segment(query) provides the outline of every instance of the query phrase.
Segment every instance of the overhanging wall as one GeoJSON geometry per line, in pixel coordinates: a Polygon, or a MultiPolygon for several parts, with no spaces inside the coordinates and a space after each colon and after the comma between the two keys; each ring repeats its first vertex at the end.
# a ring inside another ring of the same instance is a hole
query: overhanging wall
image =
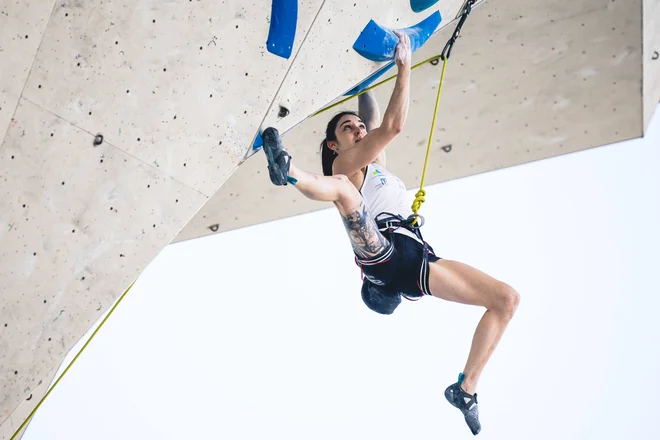
{"type": "Polygon", "coordinates": [[[209,199],[244,158],[264,120],[285,131],[380,67],[350,49],[358,34],[371,18],[390,28],[413,25],[439,8],[444,17],[456,17],[462,0],[443,1],[421,15],[412,11],[407,0],[385,7],[377,0],[344,5],[320,0],[299,1],[291,58],[273,55],[266,46],[272,21],[270,1],[183,2],[78,0],[58,2],[10,2],[0,8],[0,125],[3,142],[0,151],[0,340],[0,433],[18,427],[33,405],[42,397],[47,379],[71,347],[209,199]],[[328,66],[341,58],[343,68],[341,76],[328,66]],[[290,114],[283,119],[278,116],[280,103],[286,105],[290,114]]]}
{"type": "MultiPolygon", "coordinates": [[[[651,47],[658,35],[648,23],[658,21],[657,2],[648,1],[643,14],[642,1],[602,0],[543,2],[539,0],[489,1],[475,10],[469,18],[449,61],[426,185],[540,160],[641,136],[660,92],[660,61],[649,61],[648,50],[642,48],[642,21],[646,22],[644,44],[651,47]]],[[[274,187],[268,180],[265,158],[259,153],[241,166],[177,237],[176,241],[198,237],[333,206],[329,204],[310,201],[291,188],[274,187]]],[[[439,80],[441,65],[426,64],[412,73],[410,113],[403,132],[387,148],[388,168],[400,175],[411,190],[419,185],[439,80]]],[[[325,126],[332,112],[305,121],[284,135],[284,139],[297,165],[309,171],[321,172],[318,146],[324,135],[325,126]]],[[[437,33],[414,57],[414,62],[419,62],[440,52],[453,31],[452,25],[437,33]]],[[[393,87],[391,82],[374,91],[383,113],[393,87]]],[[[355,99],[336,109],[358,109],[355,99]]],[[[301,90],[309,90],[309,82],[295,85],[301,90]]],[[[343,76],[342,62],[332,64],[343,76]]]]}

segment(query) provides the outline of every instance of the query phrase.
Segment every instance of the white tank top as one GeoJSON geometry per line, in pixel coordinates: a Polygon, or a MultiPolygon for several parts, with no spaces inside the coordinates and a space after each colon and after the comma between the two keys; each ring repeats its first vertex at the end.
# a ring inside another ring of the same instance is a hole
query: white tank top
{"type": "MultiPolygon", "coordinates": [[[[412,214],[412,200],[407,193],[407,190],[402,180],[377,163],[370,163],[366,169],[366,175],[362,186],[360,192],[367,206],[369,213],[374,220],[381,212],[388,212],[396,215],[400,215],[405,218],[412,214]]],[[[409,236],[419,241],[415,234],[402,227],[396,230],[396,232],[409,236]]]]}

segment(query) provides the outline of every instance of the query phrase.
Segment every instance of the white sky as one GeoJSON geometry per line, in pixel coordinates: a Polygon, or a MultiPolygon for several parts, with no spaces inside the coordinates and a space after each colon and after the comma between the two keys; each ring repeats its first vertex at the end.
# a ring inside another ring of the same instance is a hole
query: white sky
{"type": "MultiPolygon", "coordinates": [[[[474,330],[484,310],[429,298],[403,303],[392,316],[379,316],[361,303],[361,279],[337,212],[331,209],[168,246],[148,268],[125,300],[36,415],[24,440],[187,439],[449,439],[473,438],[459,411],[444,401],[443,392],[463,368],[474,330]]],[[[516,287],[523,301],[483,375],[478,391],[484,439],[656,439],[657,404],[653,400],[660,392],[660,323],[656,312],[660,306],[660,203],[660,109],[646,138],[590,150],[428,187],[423,234],[440,256],[470,264],[516,287]]]]}

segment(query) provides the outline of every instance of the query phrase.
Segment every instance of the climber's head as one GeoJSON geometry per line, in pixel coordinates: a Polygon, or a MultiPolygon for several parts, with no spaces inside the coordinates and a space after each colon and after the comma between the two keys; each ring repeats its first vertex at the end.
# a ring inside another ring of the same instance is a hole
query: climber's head
{"type": "Polygon", "coordinates": [[[348,111],[336,114],[329,122],[326,129],[326,137],[321,145],[323,174],[327,176],[332,175],[332,164],[335,158],[344,151],[355,147],[366,136],[367,132],[366,125],[357,113],[348,111]]]}

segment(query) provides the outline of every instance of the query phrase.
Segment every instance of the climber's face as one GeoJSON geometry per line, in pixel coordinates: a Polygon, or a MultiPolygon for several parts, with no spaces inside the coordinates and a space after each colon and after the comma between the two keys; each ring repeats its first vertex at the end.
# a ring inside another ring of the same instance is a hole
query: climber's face
{"type": "Polygon", "coordinates": [[[341,152],[354,147],[358,145],[361,140],[365,137],[367,133],[366,126],[360,118],[349,114],[342,117],[339,121],[335,130],[335,135],[337,139],[337,151],[341,152]]]}

